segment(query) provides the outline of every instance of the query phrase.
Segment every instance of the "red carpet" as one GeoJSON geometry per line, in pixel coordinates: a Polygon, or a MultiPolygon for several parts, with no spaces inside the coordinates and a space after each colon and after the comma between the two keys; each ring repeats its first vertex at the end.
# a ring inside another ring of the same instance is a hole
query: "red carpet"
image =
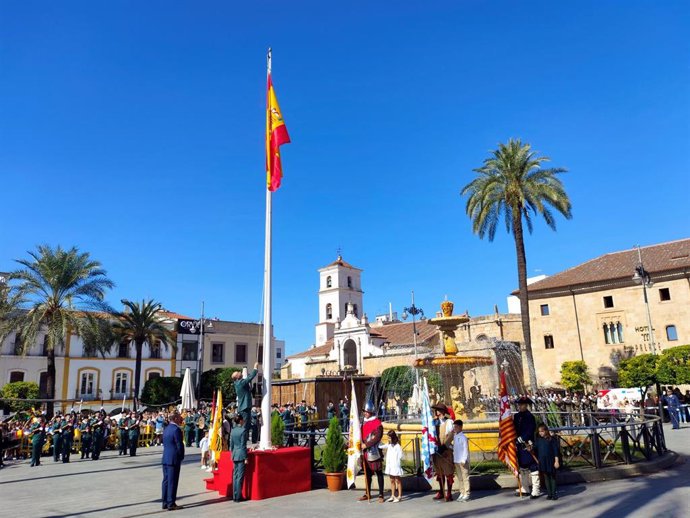
{"type": "MultiPolygon", "coordinates": [[[[249,452],[248,464],[246,468],[242,496],[247,499],[259,500],[311,490],[311,457],[309,448],[297,447],[279,449],[271,451],[255,451],[249,452]]],[[[232,497],[232,482],[233,464],[230,451],[223,451],[219,460],[217,470],[213,472],[213,478],[205,479],[207,489],[217,491],[222,496],[232,497]]]]}

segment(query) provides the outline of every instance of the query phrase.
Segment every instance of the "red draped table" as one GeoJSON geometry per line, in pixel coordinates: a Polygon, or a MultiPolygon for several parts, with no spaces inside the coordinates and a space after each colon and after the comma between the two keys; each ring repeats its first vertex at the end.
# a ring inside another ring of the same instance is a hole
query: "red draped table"
{"type": "MultiPolygon", "coordinates": [[[[246,468],[242,493],[243,498],[254,500],[259,500],[311,490],[311,453],[309,448],[296,447],[264,451],[250,451],[246,468]]],[[[233,463],[230,451],[223,451],[218,462],[218,469],[213,472],[213,478],[205,479],[207,489],[217,491],[221,496],[232,497],[232,485],[233,463]]]]}

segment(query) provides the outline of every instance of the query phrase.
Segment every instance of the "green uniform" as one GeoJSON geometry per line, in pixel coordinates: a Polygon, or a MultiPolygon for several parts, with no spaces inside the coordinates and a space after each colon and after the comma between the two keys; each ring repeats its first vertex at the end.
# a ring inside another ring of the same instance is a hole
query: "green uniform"
{"type": "Polygon", "coordinates": [[[119,434],[119,442],[120,446],[119,451],[119,455],[127,455],[128,445],[128,436],[129,418],[123,417],[118,420],[119,434]]]}
{"type": "Polygon", "coordinates": [[[92,442],[92,431],[91,426],[89,421],[85,422],[80,425],[81,439],[81,459],[88,458],[90,457],[92,442]]]}
{"type": "Polygon", "coordinates": [[[53,424],[51,430],[52,434],[52,438],[53,454],[54,462],[59,462],[62,451],[62,432],[63,420],[56,420],[53,424]]]}
{"type": "Polygon", "coordinates": [[[45,440],[46,430],[45,425],[39,422],[33,424],[30,429],[29,432],[31,440],[31,467],[38,466],[40,465],[40,459],[41,453],[45,440]]]}
{"type": "Polygon", "coordinates": [[[101,419],[97,417],[93,419],[91,424],[93,432],[92,455],[92,460],[98,460],[100,456],[100,453],[103,447],[104,435],[104,425],[101,419]]]}
{"type": "Polygon", "coordinates": [[[188,413],[184,421],[184,428],[185,442],[187,447],[191,447],[192,442],[194,438],[195,425],[194,422],[194,415],[188,413]]]}
{"type": "Polygon", "coordinates": [[[136,456],[136,452],[138,444],[140,429],[139,430],[140,420],[136,418],[130,418],[129,421],[128,439],[129,441],[129,452],[130,456],[136,456]]]}
{"type": "Polygon", "coordinates": [[[245,462],[248,456],[246,446],[246,438],[244,428],[236,426],[232,430],[230,436],[230,449],[232,453],[233,467],[233,501],[240,501],[242,498],[242,491],[245,469],[245,462]]]}
{"type": "Polygon", "coordinates": [[[64,464],[69,462],[71,450],[73,442],[73,422],[69,419],[63,421],[62,444],[62,460],[64,464]]]}

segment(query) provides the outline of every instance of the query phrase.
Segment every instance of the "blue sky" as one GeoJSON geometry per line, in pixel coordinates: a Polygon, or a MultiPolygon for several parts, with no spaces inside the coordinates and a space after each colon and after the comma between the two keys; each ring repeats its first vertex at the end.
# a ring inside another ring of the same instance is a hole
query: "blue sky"
{"type": "Polygon", "coordinates": [[[445,295],[475,316],[506,308],[505,297],[517,284],[513,240],[503,232],[491,243],[474,237],[459,192],[496,143],[519,136],[569,172],[563,179],[573,204],[573,220],[559,219],[556,234],[540,222],[526,242],[529,274],[551,274],[606,252],[689,236],[687,197],[690,184],[690,7],[687,2],[402,2],[390,3],[270,2],[235,4],[228,2],[1,2],[0,25],[0,176],[2,180],[0,272],[40,243],[79,247],[100,260],[117,285],[108,299],[154,297],[178,312],[196,316],[203,299],[209,316],[248,321],[261,319],[264,206],[263,140],[266,47],[274,47],[274,82],[293,144],[283,147],[284,183],[274,198],[274,323],[277,336],[286,340],[289,353],[312,345],[317,314],[318,268],[334,260],[340,246],[347,261],[363,268],[364,308],[371,318],[392,304],[400,312],[414,288],[419,306],[432,315],[445,295]]]}

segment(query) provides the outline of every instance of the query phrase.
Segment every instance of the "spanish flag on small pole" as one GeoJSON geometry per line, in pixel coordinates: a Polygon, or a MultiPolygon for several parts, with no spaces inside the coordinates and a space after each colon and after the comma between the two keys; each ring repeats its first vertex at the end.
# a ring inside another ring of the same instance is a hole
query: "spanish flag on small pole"
{"type": "Polygon", "coordinates": [[[270,433],[271,399],[271,380],[273,369],[272,316],[272,194],[280,187],[283,174],[280,153],[280,146],[290,142],[289,137],[276,96],[271,77],[272,65],[272,53],[269,47],[267,55],[267,92],[266,115],[266,180],[267,184],[266,199],[265,259],[264,282],[264,306],[263,327],[262,390],[263,394],[261,406],[261,412],[267,422],[261,427],[259,449],[268,450],[272,448],[270,433]]]}

